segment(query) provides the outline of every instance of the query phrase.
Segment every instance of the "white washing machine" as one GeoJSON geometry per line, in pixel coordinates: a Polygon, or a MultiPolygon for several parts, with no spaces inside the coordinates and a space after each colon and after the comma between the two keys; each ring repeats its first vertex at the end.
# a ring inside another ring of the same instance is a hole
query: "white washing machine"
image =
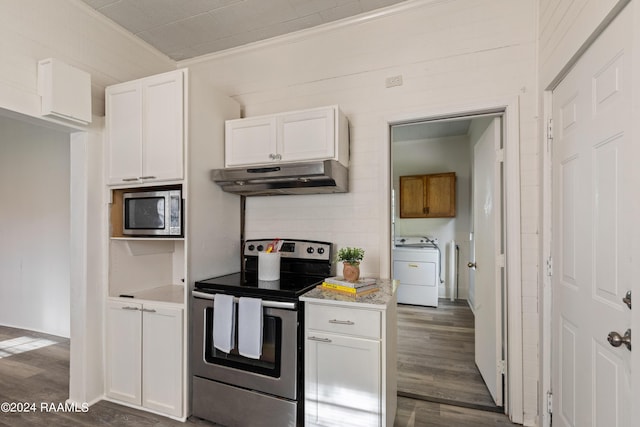
{"type": "Polygon", "coordinates": [[[395,238],[393,253],[393,278],[399,281],[397,296],[398,303],[437,307],[438,301],[440,274],[440,252],[437,244],[437,240],[426,237],[404,236],[395,238]]]}

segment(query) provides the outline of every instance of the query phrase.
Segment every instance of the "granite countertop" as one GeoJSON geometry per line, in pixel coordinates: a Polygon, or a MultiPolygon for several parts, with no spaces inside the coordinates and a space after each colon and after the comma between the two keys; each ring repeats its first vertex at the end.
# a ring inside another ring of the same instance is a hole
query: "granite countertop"
{"type": "Polygon", "coordinates": [[[334,302],[373,306],[378,308],[388,305],[390,301],[395,301],[395,291],[392,280],[388,279],[376,279],[380,288],[376,291],[362,296],[353,296],[324,289],[315,288],[299,297],[302,301],[317,302],[323,301],[326,302],[334,302]]]}

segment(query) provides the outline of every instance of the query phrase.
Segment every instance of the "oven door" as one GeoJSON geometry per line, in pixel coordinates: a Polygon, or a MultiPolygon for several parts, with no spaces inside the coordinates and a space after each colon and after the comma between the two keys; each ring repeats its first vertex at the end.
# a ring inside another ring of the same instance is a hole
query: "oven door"
{"type": "Polygon", "coordinates": [[[297,399],[298,387],[297,381],[298,361],[298,341],[299,337],[297,303],[288,303],[263,301],[263,340],[262,355],[260,359],[253,359],[242,356],[237,352],[237,347],[228,354],[220,351],[213,346],[213,300],[216,295],[193,291],[192,311],[192,347],[191,358],[193,375],[212,380],[293,400],[297,399]]]}

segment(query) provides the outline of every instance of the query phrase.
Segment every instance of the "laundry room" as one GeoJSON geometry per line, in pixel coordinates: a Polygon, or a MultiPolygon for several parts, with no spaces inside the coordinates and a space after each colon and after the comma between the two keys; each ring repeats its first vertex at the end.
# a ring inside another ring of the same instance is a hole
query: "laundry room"
{"type": "Polygon", "coordinates": [[[394,243],[405,237],[426,237],[435,241],[439,262],[437,275],[438,298],[469,300],[469,304],[473,310],[473,285],[470,280],[468,263],[473,259],[471,240],[473,231],[472,200],[473,148],[478,137],[489,125],[491,118],[477,116],[424,121],[395,125],[391,127],[393,188],[392,201],[392,228],[394,243]],[[440,183],[430,186],[443,193],[436,197],[441,201],[450,199],[447,212],[434,212],[419,201],[418,213],[410,212],[418,197],[411,193],[411,183],[401,188],[401,180],[413,179],[441,179],[440,183]],[[443,180],[453,179],[452,188],[443,180]]]}
{"type": "Polygon", "coordinates": [[[391,125],[392,185],[392,262],[393,278],[398,281],[398,394],[492,411],[501,411],[503,390],[495,361],[502,351],[502,339],[496,332],[504,323],[503,308],[494,306],[501,298],[502,276],[495,255],[504,248],[502,228],[503,142],[502,115],[489,112],[478,112],[451,117],[421,120],[391,125]]]}

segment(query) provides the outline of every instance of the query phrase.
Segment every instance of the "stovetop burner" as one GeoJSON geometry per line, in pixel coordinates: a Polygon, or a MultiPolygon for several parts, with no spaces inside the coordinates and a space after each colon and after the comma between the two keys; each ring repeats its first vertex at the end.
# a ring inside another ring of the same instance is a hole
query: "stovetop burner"
{"type": "Polygon", "coordinates": [[[272,281],[258,281],[258,252],[262,252],[273,239],[261,239],[259,240],[248,240],[245,244],[243,261],[245,268],[244,272],[239,272],[195,282],[195,287],[197,291],[209,293],[223,293],[236,296],[249,296],[267,298],[279,301],[295,301],[303,294],[322,283],[323,279],[334,275],[332,259],[333,253],[333,247],[332,243],[303,240],[285,239],[281,252],[281,264],[280,279],[272,281]]]}
{"type": "Polygon", "coordinates": [[[286,274],[281,273],[281,280],[269,281],[259,281],[257,277],[257,273],[250,272],[244,274],[240,273],[236,273],[200,281],[196,283],[196,289],[200,291],[212,293],[215,291],[237,296],[253,296],[260,297],[267,296],[273,299],[291,300],[296,298],[322,283],[324,278],[286,274]]]}

